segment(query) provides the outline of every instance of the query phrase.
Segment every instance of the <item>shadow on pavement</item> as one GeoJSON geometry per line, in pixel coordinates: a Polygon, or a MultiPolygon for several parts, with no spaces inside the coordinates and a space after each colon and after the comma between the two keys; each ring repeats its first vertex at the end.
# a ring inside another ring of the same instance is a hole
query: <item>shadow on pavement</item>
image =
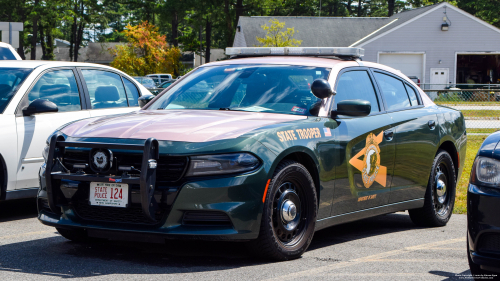
{"type": "Polygon", "coordinates": [[[421,228],[413,224],[408,214],[409,213],[399,212],[397,213],[389,214],[361,220],[345,224],[333,226],[316,232],[312,242],[308,250],[312,250],[333,245],[344,242],[351,241],[368,237],[372,237],[389,233],[394,233],[421,228]]]}
{"type": "Polygon", "coordinates": [[[442,280],[444,281],[448,281],[463,280],[473,280],[470,270],[467,270],[457,274],[456,273],[440,271],[430,271],[429,273],[437,276],[448,277],[442,280]]]}
{"type": "MultiPolygon", "coordinates": [[[[65,278],[86,277],[114,274],[173,274],[178,273],[218,271],[263,264],[271,264],[272,262],[253,258],[249,256],[243,243],[229,242],[219,242],[167,240],[166,244],[157,244],[116,241],[107,241],[90,244],[82,244],[71,242],[61,236],[9,244],[0,245],[0,271],[7,271],[56,276],[65,278]]],[[[417,228],[404,213],[397,213],[333,227],[317,232],[309,249],[312,250],[337,244],[347,241],[417,228]]],[[[34,213],[27,212],[18,214],[20,216],[34,216],[34,213]]]]}
{"type": "Polygon", "coordinates": [[[4,201],[0,201],[0,222],[11,221],[29,218],[33,218],[37,217],[37,213],[36,200],[34,197],[29,199],[24,199],[4,201]]]}

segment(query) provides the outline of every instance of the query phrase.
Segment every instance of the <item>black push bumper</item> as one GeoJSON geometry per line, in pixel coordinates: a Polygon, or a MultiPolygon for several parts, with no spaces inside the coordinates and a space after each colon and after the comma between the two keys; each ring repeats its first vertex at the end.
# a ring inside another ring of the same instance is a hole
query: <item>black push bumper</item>
{"type": "Polygon", "coordinates": [[[61,206],[65,204],[65,198],[57,181],[63,180],[70,180],[82,182],[120,182],[126,184],[136,184],[140,185],[140,191],[142,211],[147,218],[153,222],[156,221],[154,215],[158,208],[158,203],[154,198],[156,179],[156,167],[153,168],[149,166],[149,160],[159,160],[159,145],[156,139],[150,138],[145,141],[144,145],[128,144],[104,143],[78,142],[67,142],[63,135],[56,134],[50,137],[48,158],[46,163],[45,178],[45,184],[49,208],[54,214],[61,214],[61,206]],[[121,176],[112,176],[96,173],[97,174],[72,173],[63,165],[61,160],[64,154],[65,149],[69,147],[81,148],[125,150],[138,151],[143,151],[142,163],[139,177],[129,176],[125,174],[121,176]]]}
{"type": "Polygon", "coordinates": [[[500,217],[499,213],[500,209],[500,189],[469,184],[467,198],[467,211],[468,233],[467,237],[469,246],[469,255],[474,263],[483,266],[500,269],[500,217]]]}

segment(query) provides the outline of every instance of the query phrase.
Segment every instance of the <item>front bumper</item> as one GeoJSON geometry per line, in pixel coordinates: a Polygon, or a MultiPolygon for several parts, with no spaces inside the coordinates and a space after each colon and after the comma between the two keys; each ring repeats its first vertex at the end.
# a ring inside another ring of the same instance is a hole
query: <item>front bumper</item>
{"type": "Polygon", "coordinates": [[[488,270],[498,269],[494,271],[500,270],[500,217],[498,214],[500,203],[500,190],[498,189],[469,184],[467,198],[467,210],[468,234],[467,236],[469,248],[469,254],[473,262],[484,267],[488,267],[488,270]]]}
{"type": "MultiPolygon", "coordinates": [[[[160,239],[171,238],[188,238],[212,240],[250,240],[258,237],[263,206],[262,198],[268,173],[265,164],[255,171],[247,174],[214,178],[194,179],[182,182],[179,186],[172,186],[164,188],[156,188],[149,199],[148,204],[153,201],[164,206],[163,210],[164,214],[159,216],[157,223],[133,223],[90,219],[82,215],[81,201],[85,199],[86,192],[82,192],[89,189],[89,181],[99,181],[100,178],[93,177],[85,182],[75,174],[54,173],[48,174],[48,165],[44,164],[40,170],[40,188],[38,195],[39,220],[44,224],[60,228],[84,228],[90,236],[112,238],[118,239],[133,236],[137,238],[143,237],[148,240],[152,236],[160,239]],[[192,212],[198,214],[220,214],[228,217],[229,223],[220,224],[186,223],[186,214],[192,212]]],[[[131,205],[140,208],[144,211],[144,193],[141,185],[131,181],[130,185],[136,185],[132,189],[130,199],[131,205]]],[[[105,209],[111,212],[122,211],[112,207],[99,207],[101,211],[105,209]]],[[[49,151],[49,160],[53,157],[49,151]]],[[[150,213],[154,218],[154,209],[150,213]]],[[[103,180],[110,177],[102,177],[103,180]]]]}

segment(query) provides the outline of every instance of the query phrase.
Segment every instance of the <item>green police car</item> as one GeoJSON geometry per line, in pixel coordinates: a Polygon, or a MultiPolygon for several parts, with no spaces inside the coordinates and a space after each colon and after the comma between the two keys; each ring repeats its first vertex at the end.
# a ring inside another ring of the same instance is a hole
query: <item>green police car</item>
{"type": "Polygon", "coordinates": [[[92,238],[125,239],[160,242],[170,238],[245,241],[251,250],[264,257],[280,260],[299,258],[308,247],[316,230],[339,224],[396,211],[407,210],[415,224],[427,226],[444,226],[451,216],[454,203],[456,182],[462,172],[466,148],[465,118],[459,111],[435,105],[419,87],[399,71],[379,64],[361,61],[363,48],[315,48],[285,47],[281,48],[229,48],[225,51],[232,59],[206,64],[195,69],[138,111],[126,114],[86,119],[65,125],[52,134],[44,151],[45,163],[41,166],[38,198],[39,220],[44,224],[55,227],[62,236],[75,241],[87,241],[92,238]]]}

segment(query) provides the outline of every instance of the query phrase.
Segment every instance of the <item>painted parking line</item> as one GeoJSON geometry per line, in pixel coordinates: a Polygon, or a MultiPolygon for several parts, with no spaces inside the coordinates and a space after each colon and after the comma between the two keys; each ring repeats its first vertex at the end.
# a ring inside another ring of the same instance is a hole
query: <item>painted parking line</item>
{"type": "MultiPolygon", "coordinates": [[[[343,262],[336,263],[331,265],[324,266],[302,271],[297,272],[286,275],[273,278],[265,280],[274,280],[293,279],[301,277],[305,277],[320,274],[337,269],[343,268],[360,264],[367,262],[387,262],[391,260],[384,260],[384,258],[419,250],[431,250],[437,247],[461,242],[465,243],[465,237],[461,237],[463,238],[458,238],[446,240],[423,244],[385,252],[351,260],[343,262]]],[[[398,259],[394,259],[395,262],[404,262],[404,260],[398,259]]]]}

